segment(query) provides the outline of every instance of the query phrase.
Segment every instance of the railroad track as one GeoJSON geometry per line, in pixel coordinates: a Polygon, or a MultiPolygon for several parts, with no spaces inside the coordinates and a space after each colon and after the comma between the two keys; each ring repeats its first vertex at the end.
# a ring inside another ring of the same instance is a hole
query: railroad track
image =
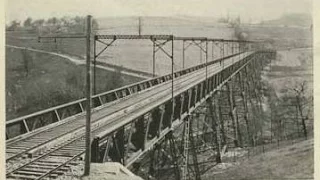
{"type": "MultiPolygon", "coordinates": [[[[8,153],[12,154],[6,159],[7,163],[19,161],[19,157],[30,154],[28,153],[40,146],[50,143],[57,142],[57,139],[61,138],[61,142],[57,143],[46,149],[41,153],[36,153],[33,157],[28,159],[18,167],[11,168],[7,168],[7,173],[6,175],[8,179],[32,179],[55,178],[63,174],[68,171],[70,166],[79,164],[72,161],[80,158],[85,151],[84,143],[85,125],[85,117],[80,117],[82,118],[70,121],[43,132],[38,133],[21,141],[10,143],[7,147],[8,153]],[[12,153],[15,148],[17,153],[12,153]],[[69,135],[73,133],[73,137],[69,135]]],[[[155,86],[144,91],[130,96],[130,100],[122,99],[116,102],[106,105],[107,109],[100,109],[93,113],[92,118],[94,120],[92,126],[93,134],[96,134],[120,123],[123,119],[132,117],[136,113],[138,113],[151,104],[159,101],[164,98],[170,98],[171,94],[171,81],[163,83],[160,87],[155,86]]],[[[186,88],[191,85],[199,82],[205,78],[205,70],[202,69],[191,73],[187,76],[183,76],[176,78],[174,91],[179,91],[186,88]]],[[[222,67],[217,63],[208,67],[208,74],[211,75],[222,70],[222,67]]],[[[224,66],[227,67],[238,60],[227,59],[224,66]]]]}

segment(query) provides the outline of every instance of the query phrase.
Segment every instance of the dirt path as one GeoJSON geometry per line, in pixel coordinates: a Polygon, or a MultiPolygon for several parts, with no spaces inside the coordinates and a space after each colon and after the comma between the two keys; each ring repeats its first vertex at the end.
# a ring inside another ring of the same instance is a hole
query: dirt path
{"type": "MultiPolygon", "coordinates": [[[[19,49],[26,49],[30,51],[36,52],[49,54],[51,55],[58,56],[67,60],[68,60],[77,65],[83,65],[86,63],[85,61],[80,59],[76,57],[71,57],[73,56],[58,53],[47,51],[36,49],[24,47],[10,45],[6,45],[6,47],[14,48],[19,49]]],[[[125,70],[121,70],[121,74],[122,72],[123,74],[135,77],[146,79],[150,78],[150,76],[148,76],[143,73],[138,73],[130,72],[125,70]]],[[[98,65],[95,67],[102,69],[110,71],[116,71],[116,69],[111,67],[107,67],[102,65],[98,65]]]]}

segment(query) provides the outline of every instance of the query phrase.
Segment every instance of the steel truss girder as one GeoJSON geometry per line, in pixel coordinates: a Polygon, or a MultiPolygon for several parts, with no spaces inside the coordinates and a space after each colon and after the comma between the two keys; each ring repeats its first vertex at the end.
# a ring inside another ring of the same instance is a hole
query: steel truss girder
{"type": "Polygon", "coordinates": [[[203,40],[221,42],[237,42],[252,43],[256,43],[259,41],[250,41],[240,40],[224,39],[220,39],[201,37],[181,37],[177,36],[169,35],[94,35],[98,38],[96,39],[121,39],[126,40],[124,39],[130,40],[139,39],[143,40],[144,39],[151,39],[164,40],[168,40],[172,39],[172,36],[173,36],[175,40],[180,41],[178,40],[195,41],[199,41],[203,40]]]}
{"type": "MultiPolygon", "coordinates": [[[[116,40],[114,39],[110,42],[107,43],[101,40],[97,39],[94,40],[98,42],[99,42],[104,45],[106,46],[100,51],[100,52],[96,54],[96,51],[94,54],[94,60],[100,56],[106,49],[107,51],[107,48],[111,46],[116,40]]],[[[96,44],[94,45],[95,47],[93,48],[96,48],[96,44]]]]}

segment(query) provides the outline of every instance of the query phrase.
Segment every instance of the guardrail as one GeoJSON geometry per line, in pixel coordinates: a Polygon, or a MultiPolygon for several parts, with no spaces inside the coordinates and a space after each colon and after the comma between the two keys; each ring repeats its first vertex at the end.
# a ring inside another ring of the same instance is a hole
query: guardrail
{"type": "MultiPolygon", "coordinates": [[[[77,117],[85,114],[86,100],[87,99],[83,98],[75,101],[54,107],[14,119],[6,121],[6,140],[11,140],[18,139],[22,135],[31,132],[37,131],[43,127],[47,126],[56,122],[65,121],[69,119],[73,119],[77,117]]],[[[112,102],[130,95],[144,90],[148,88],[162,83],[168,81],[172,79],[171,73],[166,75],[146,80],[116,89],[106,92],[95,95],[92,98],[92,109],[99,108],[108,103],[112,102]]],[[[205,67],[206,65],[205,63],[199,65],[182,70],[174,73],[174,77],[178,77],[189,73],[205,67]]],[[[212,61],[210,61],[207,65],[211,65],[216,63],[220,63],[224,60],[238,55],[245,52],[240,52],[232,55],[228,56],[212,61]]]]}

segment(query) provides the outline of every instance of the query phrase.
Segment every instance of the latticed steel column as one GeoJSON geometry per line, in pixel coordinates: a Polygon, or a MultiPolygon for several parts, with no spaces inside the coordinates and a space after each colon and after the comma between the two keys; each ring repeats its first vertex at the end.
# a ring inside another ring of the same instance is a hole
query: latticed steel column
{"type": "Polygon", "coordinates": [[[224,125],[225,123],[222,115],[221,98],[221,91],[217,91],[214,96],[215,109],[215,113],[217,114],[218,121],[219,120],[221,132],[222,140],[222,145],[226,145],[227,143],[227,141],[225,129],[225,125],[224,125]]]}
{"type": "Polygon", "coordinates": [[[169,141],[170,151],[172,158],[174,168],[174,172],[176,180],[180,180],[181,176],[180,175],[180,170],[178,164],[178,159],[175,145],[175,141],[173,136],[173,132],[171,131],[167,136],[167,140],[169,141]]]}
{"type": "Polygon", "coordinates": [[[195,142],[193,134],[192,121],[193,120],[192,118],[189,122],[189,138],[191,146],[191,150],[193,162],[194,172],[195,170],[195,175],[194,179],[197,180],[201,180],[201,176],[198,164],[198,162],[196,148],[195,142]]]}
{"type": "Polygon", "coordinates": [[[214,141],[217,148],[216,149],[216,161],[217,163],[221,163],[222,162],[221,159],[220,149],[221,149],[219,141],[220,140],[219,137],[219,129],[217,121],[215,117],[214,109],[212,104],[213,104],[212,100],[213,99],[209,98],[208,97],[207,104],[209,107],[210,117],[211,115],[212,121],[212,126],[214,141]]]}
{"type": "Polygon", "coordinates": [[[241,91],[240,96],[242,100],[242,104],[244,109],[244,114],[243,118],[244,118],[246,124],[246,128],[247,132],[248,140],[251,146],[253,146],[254,142],[254,141],[253,137],[252,132],[249,121],[248,101],[247,99],[248,89],[246,86],[245,80],[246,82],[247,80],[243,75],[243,71],[240,71],[238,74],[238,81],[240,88],[241,91]]]}
{"type": "Polygon", "coordinates": [[[183,146],[183,152],[184,160],[182,170],[182,180],[187,180],[188,178],[188,171],[189,155],[189,139],[190,135],[189,131],[190,127],[190,119],[191,118],[187,117],[184,124],[184,129],[183,146]]]}
{"type": "Polygon", "coordinates": [[[193,131],[192,122],[193,120],[191,116],[189,116],[185,119],[184,126],[184,131],[183,136],[184,134],[183,141],[183,153],[184,159],[182,167],[182,179],[184,180],[191,179],[190,177],[189,168],[190,170],[193,166],[194,172],[194,176],[192,179],[200,180],[201,178],[201,176],[198,164],[197,155],[197,151],[196,153],[197,148],[195,144],[194,134],[193,131]],[[190,152],[191,150],[192,160],[193,163],[191,168],[191,166],[189,166],[189,162],[190,158],[189,159],[190,152]]]}
{"type": "Polygon", "coordinates": [[[238,127],[236,121],[236,109],[234,105],[233,94],[232,89],[232,85],[230,85],[231,82],[229,81],[226,85],[226,90],[228,94],[228,100],[230,111],[229,113],[232,123],[234,138],[235,138],[234,143],[235,147],[238,147],[240,145],[239,138],[238,127]]]}

